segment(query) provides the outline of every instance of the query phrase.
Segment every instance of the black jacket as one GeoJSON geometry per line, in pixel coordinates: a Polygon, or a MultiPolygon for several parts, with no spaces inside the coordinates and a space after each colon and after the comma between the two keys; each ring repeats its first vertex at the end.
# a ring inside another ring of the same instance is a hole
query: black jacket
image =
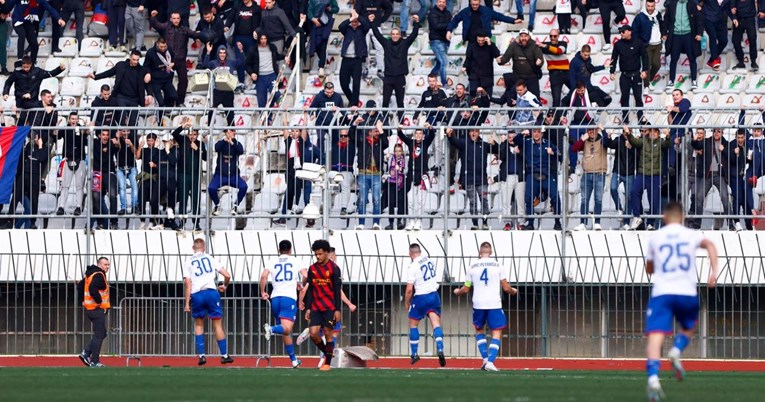
{"type": "Polygon", "coordinates": [[[732,152],[728,149],[729,144],[726,139],[721,137],[720,145],[724,147],[723,151],[719,151],[719,159],[717,153],[713,136],[700,141],[691,141],[691,145],[694,150],[702,151],[701,155],[697,155],[695,171],[698,178],[704,177],[711,169],[712,164],[716,164],[719,173],[724,177],[728,177],[730,164],[728,158],[732,152]]]}
{"type": "MultiPolygon", "coordinates": [[[[404,39],[400,39],[398,42],[394,42],[390,39],[383,36],[377,26],[373,27],[373,33],[384,49],[384,61],[385,69],[384,73],[385,77],[398,77],[408,75],[409,71],[408,51],[410,47],[417,38],[419,31],[419,23],[414,22],[412,33],[404,39]]],[[[368,26],[368,22],[361,20],[363,26],[368,26]]]]}
{"type": "Polygon", "coordinates": [[[262,10],[258,3],[254,2],[248,7],[241,2],[236,7],[232,13],[233,17],[227,20],[225,26],[229,28],[236,23],[235,29],[233,35],[252,36],[252,32],[258,30],[259,35],[262,17],[262,10]]]}
{"type": "Polygon", "coordinates": [[[459,157],[461,161],[460,178],[460,183],[466,186],[473,185],[488,185],[488,180],[487,168],[488,162],[488,156],[491,150],[491,146],[479,138],[478,141],[473,141],[469,138],[457,138],[453,135],[447,138],[451,144],[459,150],[459,157]]]}
{"type": "Polygon", "coordinates": [[[209,23],[203,19],[200,19],[195,29],[198,33],[198,39],[204,43],[213,43],[213,49],[217,49],[221,45],[225,45],[224,26],[223,21],[219,18],[214,18],[212,22],[209,23]]]}
{"type": "Polygon", "coordinates": [[[188,52],[188,40],[191,38],[199,38],[199,33],[189,28],[182,25],[174,26],[168,21],[164,23],[161,23],[157,21],[156,17],[150,17],[150,25],[162,34],[166,41],[169,49],[176,60],[185,62],[188,52]]]}
{"type": "Polygon", "coordinates": [[[728,143],[727,149],[728,153],[727,157],[728,163],[728,173],[730,178],[744,178],[747,164],[747,146],[745,141],[743,145],[739,146],[735,138],[728,143]],[[735,152],[737,148],[739,151],[737,156],[735,152]]]}
{"type": "Polygon", "coordinates": [[[108,173],[112,173],[116,171],[116,164],[115,160],[120,148],[113,143],[110,139],[106,144],[102,144],[100,138],[95,138],[92,143],[93,148],[91,152],[92,156],[92,169],[102,173],[102,176],[106,176],[108,173]]]}
{"type": "Polygon", "coordinates": [[[88,136],[84,127],[78,125],[79,131],[75,130],[73,126],[67,126],[58,130],[58,139],[63,139],[63,155],[67,160],[69,162],[79,162],[85,159],[86,153],[86,147],[88,136]]]}
{"type": "Polygon", "coordinates": [[[408,162],[407,180],[411,181],[417,186],[421,184],[422,180],[422,176],[429,168],[428,163],[429,157],[428,150],[436,136],[435,129],[430,129],[425,131],[425,135],[422,141],[416,142],[413,137],[408,137],[400,130],[397,131],[398,138],[406,145],[409,151],[408,162]]]}
{"type": "Polygon", "coordinates": [[[494,43],[491,42],[482,46],[475,43],[468,47],[465,58],[464,67],[466,68],[468,76],[470,80],[476,80],[480,77],[494,77],[494,61],[501,53],[494,43]]]}
{"type": "MultiPolygon", "coordinates": [[[[247,52],[245,67],[247,74],[256,74],[260,75],[259,71],[260,63],[259,56],[260,58],[259,48],[259,44],[250,48],[247,52]]],[[[284,59],[284,55],[280,54],[275,45],[269,43],[268,47],[271,53],[273,73],[278,73],[278,61],[284,59]]]]}
{"type": "MultiPolygon", "coordinates": [[[[144,63],[144,66],[151,75],[152,80],[161,80],[168,79],[172,80],[174,76],[174,68],[168,71],[165,65],[160,58],[158,49],[155,45],[146,52],[144,63]]],[[[167,51],[170,57],[168,61],[172,62],[175,58],[174,54],[168,46],[167,51]]],[[[185,63],[185,56],[184,61],[185,63]]]]}
{"type": "Polygon", "coordinates": [[[430,41],[437,40],[445,42],[449,42],[446,38],[446,34],[448,30],[448,26],[452,18],[451,12],[446,8],[442,11],[437,7],[433,7],[428,14],[429,38],[430,41]]]}
{"type": "Polygon", "coordinates": [[[610,148],[615,150],[615,157],[613,165],[612,172],[623,176],[632,176],[636,174],[637,167],[638,149],[635,147],[627,148],[627,144],[629,144],[628,138],[621,135],[612,140],[609,145],[610,148]]]}
{"type": "Polygon", "coordinates": [[[360,25],[356,30],[352,27],[349,20],[344,20],[339,27],[339,32],[344,36],[341,48],[341,54],[344,58],[350,43],[353,42],[355,49],[355,58],[365,59],[368,55],[368,48],[366,42],[366,35],[368,31],[368,26],[360,25]]]}
{"type": "Polygon", "coordinates": [[[617,41],[613,48],[612,59],[610,69],[611,74],[615,74],[617,62],[622,73],[632,73],[646,71],[647,73],[649,66],[646,48],[643,42],[633,36],[629,41],[624,39],[617,41]]]}
{"type": "MultiPolygon", "coordinates": [[[[701,42],[694,39],[696,35],[701,36],[704,32],[704,23],[700,12],[696,6],[696,2],[689,0],[686,3],[691,31],[692,41],[694,52],[697,56],[701,54],[701,42]]],[[[664,43],[667,56],[671,54],[671,47],[673,35],[675,18],[678,4],[677,0],[667,0],[665,4],[664,25],[662,32],[667,35],[667,39],[664,43]]],[[[744,2],[751,2],[754,7],[753,0],[747,0],[744,2]]],[[[756,11],[753,9],[751,15],[755,15],[756,11]]],[[[743,10],[736,10],[738,12],[743,10]]]]}
{"type": "Polygon", "coordinates": [[[733,0],[730,5],[731,11],[734,9],[736,10],[736,14],[731,16],[731,20],[739,20],[745,18],[752,18],[757,14],[759,5],[759,10],[765,10],[765,2],[762,0],[733,0]]]}
{"type": "Polygon", "coordinates": [[[104,100],[100,95],[91,102],[91,108],[105,108],[102,110],[93,110],[91,120],[95,122],[97,126],[112,126],[116,108],[118,104],[117,100],[114,96],[110,96],[108,100],[104,100]]]}
{"type": "Polygon", "coordinates": [[[375,15],[375,19],[373,23],[374,26],[378,26],[382,23],[386,22],[394,10],[391,2],[387,0],[357,0],[355,3],[354,8],[359,15],[361,21],[368,21],[368,17],[371,13],[375,15]]]}
{"type": "Polygon", "coordinates": [[[179,127],[174,130],[172,134],[175,141],[179,145],[178,160],[178,170],[179,174],[183,174],[191,176],[199,176],[201,173],[201,169],[202,161],[207,161],[207,155],[206,144],[198,139],[194,142],[197,146],[197,150],[192,149],[190,139],[185,135],[181,135],[183,128],[179,127]]]}
{"type": "Polygon", "coordinates": [[[496,154],[501,161],[497,179],[494,181],[507,181],[507,177],[510,175],[517,175],[520,182],[523,181],[525,176],[524,171],[525,168],[523,159],[523,155],[521,152],[515,153],[516,144],[509,139],[499,144],[495,144],[491,146],[491,153],[496,154]]]}
{"type": "Polygon", "coordinates": [[[14,95],[16,99],[17,105],[21,102],[24,94],[29,94],[31,98],[23,101],[30,102],[38,101],[41,83],[44,79],[57,76],[65,70],[58,67],[50,71],[47,71],[33,66],[28,73],[20,69],[13,71],[5,82],[3,90],[3,95],[9,95],[10,87],[15,84],[14,95]]]}
{"type": "MultiPolygon", "coordinates": [[[[443,90],[439,88],[434,92],[430,87],[423,92],[420,102],[417,106],[417,109],[425,108],[429,108],[446,107],[448,98],[443,90]]],[[[420,114],[419,110],[414,113],[414,119],[418,118],[420,114]]],[[[429,116],[432,114],[436,114],[437,112],[434,111],[430,112],[424,112],[429,116]]]]}
{"type": "Polygon", "coordinates": [[[357,166],[360,174],[382,174],[384,167],[384,150],[389,147],[388,132],[379,134],[377,140],[373,141],[367,139],[369,136],[364,132],[359,132],[356,125],[352,125],[348,133],[351,141],[355,141],[357,152],[357,166]],[[372,172],[368,169],[374,165],[377,171],[372,172]]]}
{"type": "Polygon", "coordinates": [[[114,76],[115,78],[115,84],[113,90],[113,96],[118,95],[137,100],[137,106],[144,106],[145,102],[145,96],[147,91],[151,94],[151,86],[145,86],[144,77],[146,71],[139,63],[136,67],[131,67],[128,60],[117,63],[113,68],[95,75],[95,80],[98,80],[114,76]]]}
{"type": "MultiPolygon", "coordinates": [[[[36,111],[33,115],[32,125],[36,127],[55,127],[58,123],[58,118],[59,116],[54,103],[50,106],[53,108],[51,112],[47,112],[43,110],[36,111]]],[[[55,142],[54,134],[54,130],[48,130],[38,129],[39,133],[42,135],[43,141],[47,144],[52,138],[55,142]]],[[[45,109],[45,107],[41,101],[37,101],[33,108],[45,109]]],[[[32,116],[28,116],[28,120],[32,116]]]]}
{"type": "Polygon", "coordinates": [[[39,185],[41,181],[43,172],[47,172],[47,167],[49,159],[50,150],[43,139],[43,146],[39,149],[34,141],[30,140],[23,149],[23,153],[18,165],[19,167],[18,172],[23,174],[17,174],[16,179],[17,185],[22,184],[35,184],[39,185]]]}

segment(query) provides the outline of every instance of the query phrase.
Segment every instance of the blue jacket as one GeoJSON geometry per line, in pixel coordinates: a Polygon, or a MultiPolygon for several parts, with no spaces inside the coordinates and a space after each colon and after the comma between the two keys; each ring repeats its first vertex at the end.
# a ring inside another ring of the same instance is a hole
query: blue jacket
{"type": "Polygon", "coordinates": [[[331,123],[334,113],[331,109],[333,107],[342,108],[344,105],[342,97],[339,93],[335,92],[329,99],[322,89],[313,99],[310,108],[318,110],[318,112],[315,124],[319,126],[326,126],[331,123]]]}
{"type": "MultiPolygon", "coordinates": [[[[640,39],[644,43],[648,45],[650,41],[653,24],[646,13],[642,10],[635,18],[632,25],[633,31],[633,35],[640,39]]],[[[656,14],[657,22],[659,26],[660,34],[662,36],[666,35],[663,20],[663,15],[657,11],[656,14]]],[[[716,0],[712,0],[716,3],[716,0]]]]}
{"type": "Polygon", "coordinates": [[[487,165],[488,165],[487,157],[491,150],[491,146],[479,138],[479,141],[473,141],[469,138],[458,138],[451,136],[447,138],[454,147],[458,148],[461,162],[460,183],[466,186],[473,185],[488,185],[487,165]]]}
{"type": "Polygon", "coordinates": [[[358,58],[365,59],[368,55],[368,50],[366,40],[366,35],[368,31],[368,26],[360,25],[357,30],[351,27],[350,20],[345,20],[340,25],[338,31],[344,36],[341,48],[341,55],[344,56],[348,48],[351,41],[353,41],[355,45],[355,57],[358,58]]]}
{"type": "MultiPolygon", "coordinates": [[[[492,28],[491,21],[499,21],[514,24],[516,19],[495,11],[492,9],[485,6],[479,6],[478,11],[480,15],[484,31],[491,32],[492,28]]],[[[470,14],[472,10],[470,7],[466,7],[459,12],[451,21],[448,25],[447,30],[449,32],[453,32],[461,21],[463,25],[462,30],[463,41],[469,41],[468,34],[470,31],[471,21],[470,14]]]]}
{"type": "Polygon", "coordinates": [[[604,70],[604,66],[595,67],[592,63],[592,58],[585,61],[581,55],[581,51],[577,53],[571,61],[570,63],[569,76],[569,88],[576,88],[576,82],[581,81],[585,83],[588,89],[592,88],[592,85],[590,81],[592,73],[604,70]]]}
{"type": "Polygon", "coordinates": [[[723,0],[721,5],[717,0],[693,0],[694,4],[702,6],[701,13],[704,19],[711,22],[720,22],[721,20],[726,21],[730,16],[732,19],[731,8],[732,0],[723,0]]]}
{"type": "Polygon", "coordinates": [[[530,135],[520,141],[514,141],[518,146],[522,152],[526,167],[526,174],[542,174],[546,175],[550,178],[555,179],[555,175],[550,173],[556,171],[554,163],[555,156],[558,152],[557,147],[542,137],[539,143],[535,143],[530,135]],[[553,149],[553,155],[549,155],[546,150],[548,147],[553,149]]]}
{"type": "Polygon", "coordinates": [[[215,144],[214,148],[217,155],[217,162],[214,174],[223,177],[233,177],[239,175],[238,162],[239,156],[244,154],[244,149],[241,143],[234,139],[232,144],[229,144],[225,139],[221,139],[215,144]]]}
{"type": "Polygon", "coordinates": [[[44,11],[48,11],[53,19],[54,23],[60,19],[61,19],[60,15],[54,7],[46,0],[37,0],[37,9],[31,9],[30,0],[10,0],[6,2],[5,10],[13,7],[12,18],[12,22],[15,23],[23,21],[27,15],[38,15],[38,22],[42,17],[44,11]]]}
{"type": "MultiPolygon", "coordinates": [[[[522,153],[513,153],[512,150],[516,145],[515,143],[508,140],[501,143],[493,145],[491,149],[491,153],[498,155],[498,157],[501,161],[498,174],[498,181],[507,181],[507,176],[512,175],[518,175],[520,180],[523,181],[524,176],[524,163],[522,153]]],[[[522,136],[517,138],[522,138],[522,136]]]]}

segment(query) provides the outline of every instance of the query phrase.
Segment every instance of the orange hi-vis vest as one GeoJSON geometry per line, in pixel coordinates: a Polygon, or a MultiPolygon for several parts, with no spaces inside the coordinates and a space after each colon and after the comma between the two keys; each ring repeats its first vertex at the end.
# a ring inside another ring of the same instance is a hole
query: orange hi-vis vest
{"type": "Polygon", "coordinates": [[[111,308],[110,300],[108,282],[107,284],[105,275],[103,271],[99,271],[87,277],[86,276],[84,287],[84,299],[82,305],[87,310],[94,310],[98,308],[103,309],[107,309],[111,308]],[[90,285],[94,276],[99,274],[104,276],[104,281],[106,285],[105,290],[99,290],[102,302],[99,304],[95,302],[89,291],[90,285]]]}

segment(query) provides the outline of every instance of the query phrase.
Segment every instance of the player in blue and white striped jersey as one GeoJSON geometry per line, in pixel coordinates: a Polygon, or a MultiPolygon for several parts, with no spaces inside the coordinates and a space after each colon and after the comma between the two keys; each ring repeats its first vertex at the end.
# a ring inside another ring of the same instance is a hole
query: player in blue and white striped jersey
{"type": "Polygon", "coordinates": [[[421,255],[421,249],[419,244],[414,243],[409,246],[409,255],[412,260],[407,273],[407,285],[405,295],[405,303],[408,313],[410,328],[409,335],[411,351],[411,365],[415,364],[420,358],[418,354],[419,338],[419,322],[427,316],[432,324],[440,366],[444,367],[446,363],[443,347],[443,332],[441,326],[441,300],[438,292],[439,286],[436,265],[426,256],[421,255]]]}

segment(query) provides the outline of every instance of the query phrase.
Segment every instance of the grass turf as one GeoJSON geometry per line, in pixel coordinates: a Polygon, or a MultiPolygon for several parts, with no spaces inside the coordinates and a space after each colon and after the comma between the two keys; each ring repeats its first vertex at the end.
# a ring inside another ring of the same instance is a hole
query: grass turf
{"type": "MultiPolygon", "coordinates": [[[[610,371],[506,371],[496,373],[460,370],[336,370],[326,373],[313,369],[268,369],[118,368],[92,369],[84,368],[0,368],[0,385],[3,401],[62,401],[85,400],[116,401],[279,401],[290,400],[313,401],[337,400],[376,401],[426,401],[636,401],[645,400],[645,376],[642,372],[610,371]]],[[[663,385],[668,401],[760,401],[765,391],[765,375],[757,373],[727,373],[701,372],[691,373],[682,384],[666,377],[670,374],[663,371],[663,385]]]]}

